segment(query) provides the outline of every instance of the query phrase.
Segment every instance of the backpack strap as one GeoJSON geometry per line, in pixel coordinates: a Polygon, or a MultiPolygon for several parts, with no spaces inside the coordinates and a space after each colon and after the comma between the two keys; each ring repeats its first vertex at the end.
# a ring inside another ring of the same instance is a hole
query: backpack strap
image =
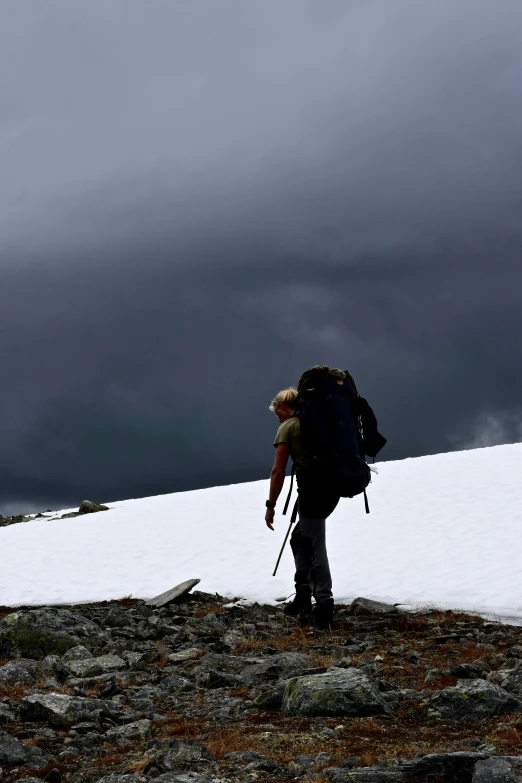
{"type": "Polygon", "coordinates": [[[295,470],[295,466],[293,463],[292,465],[291,482],[289,491],[285,504],[283,512],[283,515],[286,515],[291,495],[293,487],[293,483],[295,470]]]}

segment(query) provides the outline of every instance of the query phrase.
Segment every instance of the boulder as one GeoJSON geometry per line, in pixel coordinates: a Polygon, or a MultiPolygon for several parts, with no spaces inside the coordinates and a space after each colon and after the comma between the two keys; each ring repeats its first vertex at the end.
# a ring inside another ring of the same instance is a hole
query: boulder
{"type": "Polygon", "coordinates": [[[37,769],[43,767],[48,762],[48,757],[37,747],[30,745],[25,745],[5,732],[0,732],[0,766],[13,767],[22,766],[37,769]]]}
{"type": "Polygon", "coordinates": [[[109,510],[109,507],[104,505],[98,504],[88,500],[83,500],[77,512],[80,514],[94,513],[102,511],[109,510]]]}
{"type": "Polygon", "coordinates": [[[255,706],[267,710],[280,710],[282,706],[283,698],[287,685],[291,680],[279,679],[274,686],[263,692],[256,697],[254,701],[255,706]]]}
{"type": "Polygon", "coordinates": [[[76,678],[85,678],[94,677],[121,669],[125,669],[127,665],[123,659],[116,655],[109,654],[102,656],[89,658],[81,660],[73,660],[65,663],[65,669],[76,678]]]}
{"type": "Polygon", "coordinates": [[[90,646],[102,639],[99,626],[76,611],[61,609],[46,608],[13,612],[0,621],[0,657],[25,657],[33,659],[41,659],[50,654],[62,654],[81,641],[90,646]]]}
{"type": "Polygon", "coordinates": [[[498,686],[484,680],[477,679],[460,681],[456,686],[447,688],[434,693],[429,701],[428,716],[459,720],[478,720],[500,714],[522,710],[522,700],[498,686]]]}
{"type": "Polygon", "coordinates": [[[512,764],[507,758],[498,757],[496,758],[490,758],[478,761],[475,766],[472,779],[472,783],[519,783],[522,779],[519,774],[515,773],[512,768],[512,764]]]}
{"type": "Polygon", "coordinates": [[[88,660],[93,658],[93,654],[83,645],[76,645],[65,652],[61,660],[62,664],[66,664],[72,661],[81,661],[88,660]]]}
{"type": "Polygon", "coordinates": [[[137,740],[149,738],[152,732],[152,722],[147,719],[142,719],[107,731],[105,735],[108,738],[113,738],[127,740],[137,740]]]}
{"type": "Polygon", "coordinates": [[[391,712],[391,707],[365,674],[355,668],[339,669],[335,668],[321,674],[293,678],[287,683],[282,700],[282,712],[290,715],[325,716],[368,716],[391,712]]]}
{"type": "Polygon", "coordinates": [[[398,611],[397,606],[367,599],[362,597],[358,597],[349,605],[347,613],[352,615],[369,614],[384,614],[397,613],[398,611]]]}
{"type": "Polygon", "coordinates": [[[497,673],[501,676],[501,686],[506,690],[522,699],[522,662],[510,671],[508,670],[497,673]]]}
{"type": "Polygon", "coordinates": [[[36,666],[34,661],[25,659],[12,660],[0,667],[0,686],[31,685],[35,683],[36,679],[36,666]]]}
{"type": "Polygon", "coordinates": [[[23,698],[20,705],[21,720],[38,722],[44,721],[57,728],[68,728],[82,721],[97,721],[103,716],[116,717],[121,709],[120,702],[50,693],[52,694],[36,694],[23,698]]]}

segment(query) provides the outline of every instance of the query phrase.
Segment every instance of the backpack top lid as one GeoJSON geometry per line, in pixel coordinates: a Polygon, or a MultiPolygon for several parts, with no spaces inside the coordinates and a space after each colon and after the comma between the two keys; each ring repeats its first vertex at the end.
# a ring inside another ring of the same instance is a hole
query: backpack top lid
{"type": "Polygon", "coordinates": [[[297,385],[298,397],[298,404],[305,391],[310,392],[316,389],[319,390],[325,389],[334,379],[339,386],[344,387],[342,391],[348,391],[355,396],[359,397],[357,389],[353,378],[347,370],[341,370],[324,365],[318,364],[303,373],[300,378],[297,385]]]}

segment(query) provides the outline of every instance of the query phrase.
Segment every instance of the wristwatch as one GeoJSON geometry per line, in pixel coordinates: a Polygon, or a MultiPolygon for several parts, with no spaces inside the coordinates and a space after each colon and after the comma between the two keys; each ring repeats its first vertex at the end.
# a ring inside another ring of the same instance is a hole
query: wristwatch
{"type": "Polygon", "coordinates": [[[276,504],[274,503],[270,503],[269,499],[268,501],[267,499],[265,504],[267,509],[271,509],[275,508],[276,504]]]}

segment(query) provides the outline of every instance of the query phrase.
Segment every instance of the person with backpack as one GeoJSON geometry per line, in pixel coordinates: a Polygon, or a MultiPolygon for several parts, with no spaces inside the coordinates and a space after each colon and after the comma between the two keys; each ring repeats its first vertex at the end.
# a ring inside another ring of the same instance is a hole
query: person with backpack
{"type": "Polygon", "coordinates": [[[298,498],[292,519],[298,510],[299,520],[290,539],[295,565],[295,598],[284,608],[285,614],[298,618],[303,624],[312,621],[319,628],[332,627],[334,605],[331,576],[326,546],[326,520],[336,507],[341,497],[351,497],[364,492],[367,512],[366,487],[370,479],[370,471],[364,459],[364,453],[374,456],[387,441],[377,432],[377,422],[369,405],[358,393],[353,379],[348,372],[317,365],[301,376],[297,389],[287,388],[277,393],[270,406],[280,423],[274,442],[276,453],[271,475],[269,497],[266,503],[265,523],[273,530],[276,503],[282,490],[289,455],[292,461],[298,488],[298,498]],[[367,444],[363,434],[363,424],[367,429],[367,444]],[[316,601],[312,611],[312,595],[316,601]]]}

